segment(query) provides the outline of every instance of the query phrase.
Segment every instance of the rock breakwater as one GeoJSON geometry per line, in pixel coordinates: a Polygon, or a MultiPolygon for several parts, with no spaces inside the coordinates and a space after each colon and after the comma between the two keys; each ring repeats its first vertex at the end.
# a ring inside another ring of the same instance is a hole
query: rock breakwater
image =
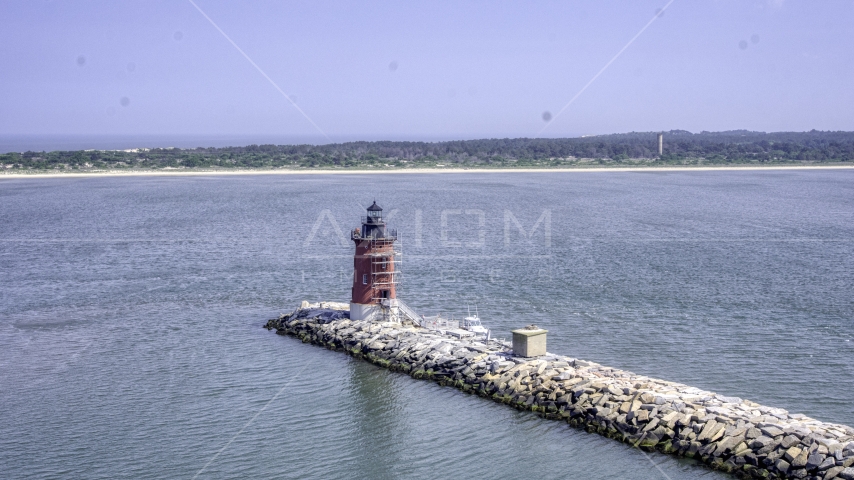
{"type": "Polygon", "coordinates": [[[763,406],[747,400],[719,395],[682,384],[656,379],[565,356],[550,354],[535,358],[519,358],[496,342],[488,344],[409,325],[349,320],[346,304],[323,303],[303,304],[301,308],[267,322],[266,328],[330,349],[340,350],[392,370],[406,373],[417,379],[428,379],[553,419],[648,450],[654,450],[695,459],[715,469],[731,473],[740,478],[854,479],[854,429],[844,425],[826,423],[781,409],[763,406]]]}

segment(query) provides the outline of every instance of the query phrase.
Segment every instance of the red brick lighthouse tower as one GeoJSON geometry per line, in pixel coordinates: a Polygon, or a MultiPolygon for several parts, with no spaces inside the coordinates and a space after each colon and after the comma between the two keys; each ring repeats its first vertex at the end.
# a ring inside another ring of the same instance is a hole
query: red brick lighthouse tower
{"type": "Polygon", "coordinates": [[[351,234],[351,239],[355,242],[354,273],[350,311],[350,318],[356,320],[375,320],[396,321],[399,317],[399,303],[396,297],[396,286],[398,282],[398,273],[395,268],[400,253],[395,250],[396,230],[389,230],[382,216],[382,209],[374,202],[367,210],[367,216],[363,218],[362,227],[354,229],[351,234]]]}

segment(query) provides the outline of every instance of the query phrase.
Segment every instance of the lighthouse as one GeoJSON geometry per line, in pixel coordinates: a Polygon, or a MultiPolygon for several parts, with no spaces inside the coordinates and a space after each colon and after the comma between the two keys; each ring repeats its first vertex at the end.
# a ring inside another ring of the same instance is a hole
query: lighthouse
{"type": "Polygon", "coordinates": [[[350,307],[350,319],[358,320],[400,321],[400,304],[395,296],[399,273],[395,268],[399,261],[399,253],[396,249],[397,231],[388,229],[382,215],[382,208],[374,202],[367,210],[367,215],[363,218],[361,228],[352,229],[351,238],[355,244],[353,285],[350,307]]]}

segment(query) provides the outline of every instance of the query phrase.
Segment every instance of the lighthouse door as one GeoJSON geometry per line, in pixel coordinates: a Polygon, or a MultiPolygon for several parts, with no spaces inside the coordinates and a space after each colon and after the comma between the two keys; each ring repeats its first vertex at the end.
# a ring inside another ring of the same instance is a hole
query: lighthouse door
{"type": "Polygon", "coordinates": [[[381,293],[382,298],[384,299],[388,299],[389,297],[389,291],[387,290],[382,290],[381,293]]]}

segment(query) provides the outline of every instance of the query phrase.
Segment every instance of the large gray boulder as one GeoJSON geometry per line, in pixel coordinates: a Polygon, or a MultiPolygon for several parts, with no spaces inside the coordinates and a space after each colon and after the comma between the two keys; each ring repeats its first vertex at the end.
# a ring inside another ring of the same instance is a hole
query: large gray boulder
{"type": "Polygon", "coordinates": [[[808,458],[805,467],[807,470],[811,470],[820,466],[825,461],[825,456],[817,452],[808,456],[808,458]]]}
{"type": "Polygon", "coordinates": [[[767,446],[773,442],[773,439],[766,436],[760,436],[750,441],[749,446],[755,450],[761,449],[767,446]]]}

